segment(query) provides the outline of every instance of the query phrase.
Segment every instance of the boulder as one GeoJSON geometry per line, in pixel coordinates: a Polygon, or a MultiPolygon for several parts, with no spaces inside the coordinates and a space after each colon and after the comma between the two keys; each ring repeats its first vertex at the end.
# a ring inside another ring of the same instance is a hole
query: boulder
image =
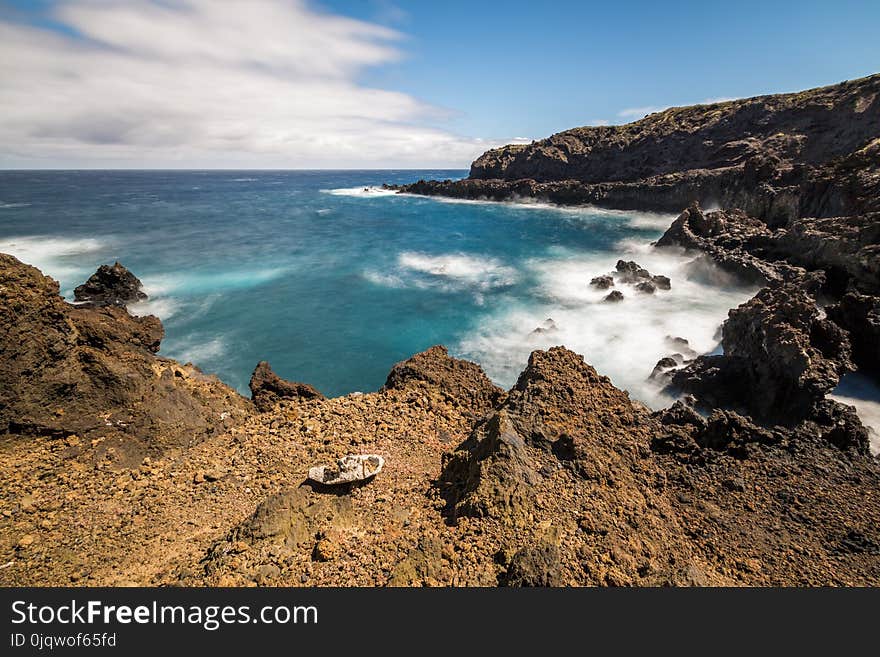
{"type": "Polygon", "coordinates": [[[450,357],[445,347],[437,345],[394,365],[387,378],[383,390],[401,390],[411,388],[429,388],[444,396],[447,400],[471,408],[474,413],[482,415],[492,410],[504,394],[503,390],[494,385],[479,366],[470,362],[450,357]]]}
{"type": "Polygon", "coordinates": [[[95,307],[112,305],[123,306],[147,299],[147,295],[143,291],[141,281],[117,261],[112,265],[103,265],[83,284],[75,288],[74,293],[75,301],[95,307]]]}
{"type": "Polygon", "coordinates": [[[603,290],[608,289],[614,286],[614,280],[612,276],[608,275],[603,275],[592,278],[590,282],[590,285],[598,289],[603,290]]]}
{"type": "Polygon", "coordinates": [[[262,360],[256,367],[251,377],[249,385],[252,395],[252,400],[259,411],[264,412],[272,410],[281,399],[293,400],[321,400],[326,398],[317,389],[308,384],[288,381],[278,376],[271,368],[268,362],[262,360]]]}
{"type": "Polygon", "coordinates": [[[623,301],[624,295],[618,290],[614,290],[603,298],[603,302],[618,302],[623,301]]]}

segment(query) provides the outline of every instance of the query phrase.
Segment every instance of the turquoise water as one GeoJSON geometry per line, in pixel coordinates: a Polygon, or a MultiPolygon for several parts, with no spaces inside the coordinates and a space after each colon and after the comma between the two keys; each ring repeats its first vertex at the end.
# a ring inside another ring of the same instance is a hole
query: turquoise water
{"type": "Polygon", "coordinates": [[[309,382],[331,396],[379,388],[392,364],[436,343],[446,344],[455,355],[477,360],[500,385],[511,385],[533,349],[562,343],[584,354],[588,361],[638,397],[655,404],[660,401],[646,379],[657,360],[671,352],[666,336],[688,338],[697,351],[710,351],[717,346],[717,329],[729,309],[749,297],[752,291],[735,286],[713,271],[695,267],[685,255],[655,253],[649,245],[673,219],[667,216],[513,204],[452,202],[386,193],[374,188],[384,182],[401,183],[423,178],[463,177],[465,171],[322,171],[96,172],[0,172],[0,251],[12,253],[58,279],[66,296],[99,265],[119,260],[142,279],[151,300],[130,308],[135,314],[154,313],[163,318],[167,335],[161,353],[196,364],[244,392],[255,363],[265,358],[282,377],[309,382]],[[671,276],[673,290],[648,297],[625,290],[625,302],[606,305],[588,283],[592,277],[609,271],[619,257],[635,259],[655,273],[671,276]],[[532,333],[550,317],[557,330],[532,333]]]}

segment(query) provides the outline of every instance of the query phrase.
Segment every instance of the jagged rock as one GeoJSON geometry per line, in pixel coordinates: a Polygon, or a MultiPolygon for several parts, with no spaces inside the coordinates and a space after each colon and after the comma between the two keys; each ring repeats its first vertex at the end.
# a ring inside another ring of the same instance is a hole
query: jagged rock
{"type": "Polygon", "coordinates": [[[335,466],[322,465],[310,468],[308,474],[309,479],[318,483],[330,486],[368,480],[377,475],[382,469],[384,465],[384,457],[373,454],[347,455],[337,460],[335,466]]]}
{"type": "Polygon", "coordinates": [[[77,436],[100,443],[102,451],[112,449],[115,459],[139,462],[147,451],[195,442],[213,432],[231,426],[246,417],[249,403],[215,378],[204,375],[197,368],[156,356],[164,331],[161,323],[155,316],[133,317],[122,307],[114,305],[86,308],[66,303],[59,294],[58,283],[11,256],[0,254],[0,432],[31,435],[77,436]]]}
{"type": "Polygon", "coordinates": [[[541,326],[535,328],[531,333],[531,335],[539,335],[557,332],[558,328],[556,324],[552,318],[547,318],[542,324],[541,326]]]}
{"type": "Polygon", "coordinates": [[[111,305],[122,306],[147,299],[147,295],[143,291],[141,281],[117,261],[112,265],[103,265],[83,284],[75,288],[74,293],[75,301],[82,302],[94,307],[111,305]]]}
{"type": "Polygon", "coordinates": [[[616,270],[619,280],[624,283],[631,284],[636,284],[651,278],[650,273],[645,269],[633,261],[627,261],[619,260],[616,264],[616,270]]]}
{"type": "Polygon", "coordinates": [[[680,363],[673,357],[665,357],[658,360],[649,378],[652,379],[656,379],[660,377],[670,370],[678,367],[680,363]]]}
{"type": "Polygon", "coordinates": [[[590,285],[598,289],[603,290],[608,289],[614,286],[614,280],[612,276],[608,275],[603,275],[592,278],[590,282],[590,285]]]}
{"type": "Polygon", "coordinates": [[[664,290],[671,290],[671,282],[669,278],[665,276],[661,275],[653,275],[652,278],[652,283],[655,285],[657,289],[664,290]]]}
{"type": "Polygon", "coordinates": [[[623,301],[624,295],[618,290],[614,290],[603,298],[603,302],[618,302],[623,301]]]}
{"type": "Polygon", "coordinates": [[[465,516],[490,516],[503,519],[512,524],[523,523],[531,494],[531,486],[538,482],[539,477],[532,458],[527,451],[524,439],[518,434],[504,412],[497,412],[487,421],[477,427],[466,442],[450,455],[445,455],[441,480],[452,517],[465,516]]]}
{"type": "Polygon", "coordinates": [[[826,399],[818,403],[814,413],[797,430],[801,436],[805,433],[812,436],[817,436],[844,451],[852,451],[865,456],[869,455],[869,438],[867,429],[863,426],[853,407],[835,401],[826,399]]]}
{"type": "Polygon", "coordinates": [[[325,398],[317,389],[308,384],[288,381],[281,378],[273,371],[267,361],[261,361],[256,367],[251,377],[249,385],[252,395],[252,400],[259,411],[264,412],[272,410],[281,399],[299,400],[321,400],[325,398]]]}
{"type": "Polygon", "coordinates": [[[450,357],[446,348],[438,345],[431,348],[395,365],[388,376],[383,390],[393,390],[424,386],[432,389],[451,401],[468,406],[477,414],[482,415],[492,410],[504,395],[504,391],[493,384],[478,365],[470,362],[450,357]]]}
{"type": "Polygon", "coordinates": [[[636,290],[642,293],[647,294],[652,294],[656,291],[657,287],[653,282],[649,281],[644,281],[639,283],[635,285],[636,290]]]}
{"type": "Polygon", "coordinates": [[[708,407],[724,407],[747,411],[758,419],[791,425],[810,415],[816,403],[835,387],[843,374],[854,369],[847,335],[828,319],[822,318],[812,298],[802,289],[792,286],[781,285],[762,289],[752,299],[730,312],[722,330],[724,356],[703,356],[673,375],[673,387],[693,393],[708,407]]]}

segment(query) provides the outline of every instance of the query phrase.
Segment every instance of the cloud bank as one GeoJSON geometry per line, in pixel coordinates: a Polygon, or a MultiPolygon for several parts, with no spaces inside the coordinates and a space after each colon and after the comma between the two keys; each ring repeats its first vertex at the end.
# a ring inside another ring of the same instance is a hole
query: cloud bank
{"type": "Polygon", "coordinates": [[[404,93],[372,88],[358,82],[366,68],[391,64],[400,59],[405,36],[386,27],[322,12],[301,0],[184,0],[176,3],[146,0],[72,0],[56,4],[51,17],[60,30],[0,20],[0,167],[191,167],[196,168],[465,167],[481,152],[500,143],[460,136],[425,124],[443,119],[442,111],[404,93]]]}

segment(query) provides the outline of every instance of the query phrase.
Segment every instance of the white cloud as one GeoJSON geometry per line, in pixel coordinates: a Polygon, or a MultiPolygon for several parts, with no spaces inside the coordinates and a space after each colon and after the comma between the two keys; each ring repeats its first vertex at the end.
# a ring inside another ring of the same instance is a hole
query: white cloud
{"type": "Polygon", "coordinates": [[[700,102],[700,104],[713,104],[727,102],[741,99],[738,97],[711,97],[705,99],[700,102]]]}
{"type": "Polygon", "coordinates": [[[477,155],[497,142],[463,137],[423,124],[444,115],[440,110],[402,93],[366,87],[357,81],[364,68],[393,63],[401,58],[402,34],[382,26],[321,12],[300,0],[185,0],[175,3],[145,0],[70,0],[59,5],[53,18],[80,36],[0,21],[0,166],[263,167],[466,167],[477,155]]]}
{"type": "Polygon", "coordinates": [[[625,119],[635,120],[640,119],[649,114],[660,111],[667,108],[664,106],[645,106],[641,107],[627,108],[618,111],[618,117],[625,119]]]}

